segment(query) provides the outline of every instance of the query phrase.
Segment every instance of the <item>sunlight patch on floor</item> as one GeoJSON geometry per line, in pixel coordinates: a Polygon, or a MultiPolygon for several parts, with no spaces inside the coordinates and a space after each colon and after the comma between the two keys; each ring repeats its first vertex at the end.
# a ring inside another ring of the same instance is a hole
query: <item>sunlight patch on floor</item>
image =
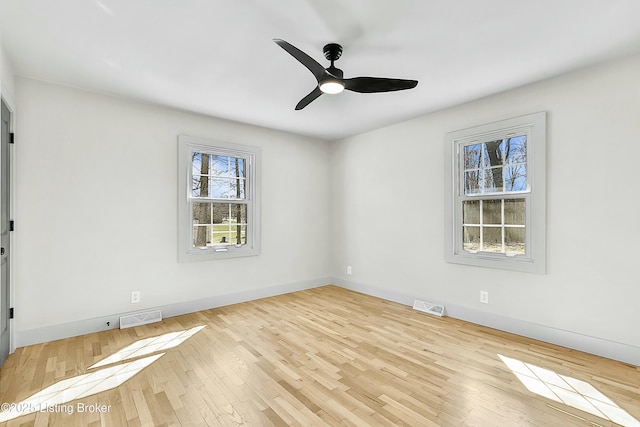
{"type": "Polygon", "coordinates": [[[54,384],[18,403],[14,407],[0,413],[0,423],[24,415],[35,412],[49,412],[47,411],[73,413],[73,409],[62,406],[74,400],[105,391],[118,386],[122,384],[165,354],[163,353],[155,355],[123,364],[110,367],[95,372],[74,377],[54,384]]]}
{"type": "Polygon", "coordinates": [[[168,333],[155,337],[139,340],[99,362],[92,365],[87,369],[93,369],[111,364],[157,352],[164,351],[177,346],[181,344],[189,338],[204,328],[206,326],[198,326],[188,330],[168,333]]]}
{"type": "Polygon", "coordinates": [[[204,328],[206,326],[199,326],[183,331],[168,333],[155,337],[139,340],[88,368],[92,369],[101,368],[99,370],[60,381],[36,393],[23,401],[9,405],[3,405],[0,415],[0,422],[8,421],[21,416],[36,412],[65,412],[72,415],[74,408],[68,403],[70,402],[120,386],[145,368],[149,366],[165,354],[157,352],[168,350],[179,345],[204,328]],[[127,360],[135,358],[133,361],[122,363],[127,360]]]}
{"type": "Polygon", "coordinates": [[[563,375],[560,375],[553,371],[498,354],[500,358],[529,391],[552,400],[559,402],[607,420],[617,423],[626,427],[640,427],[640,422],[587,382],[563,375]]]}

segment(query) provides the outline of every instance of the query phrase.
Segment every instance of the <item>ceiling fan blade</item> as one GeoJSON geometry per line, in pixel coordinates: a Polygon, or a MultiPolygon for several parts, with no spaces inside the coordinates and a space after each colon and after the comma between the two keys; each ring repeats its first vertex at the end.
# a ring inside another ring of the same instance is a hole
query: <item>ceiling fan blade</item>
{"type": "Polygon", "coordinates": [[[308,55],[299,49],[287,42],[283,40],[279,39],[273,39],[273,41],[290,54],[307,68],[313,73],[317,81],[319,81],[324,77],[326,72],[324,67],[308,55]]]}
{"type": "Polygon", "coordinates": [[[354,78],[344,79],[345,89],[361,93],[365,93],[386,92],[410,89],[416,87],[419,81],[414,80],[396,79],[390,78],[368,77],[356,77],[354,78]]]}
{"type": "Polygon", "coordinates": [[[318,88],[320,87],[316,87],[313,91],[306,96],[296,105],[295,110],[300,110],[307,106],[310,103],[324,93],[318,88]]]}

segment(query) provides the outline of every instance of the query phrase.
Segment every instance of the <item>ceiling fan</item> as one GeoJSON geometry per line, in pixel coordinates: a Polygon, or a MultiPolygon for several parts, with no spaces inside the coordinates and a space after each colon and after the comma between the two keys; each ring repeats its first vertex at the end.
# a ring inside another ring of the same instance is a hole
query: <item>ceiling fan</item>
{"type": "Polygon", "coordinates": [[[295,109],[299,111],[324,93],[331,94],[336,94],[341,92],[345,89],[361,93],[389,92],[414,88],[418,84],[418,80],[413,80],[373,77],[367,77],[343,78],[343,71],[334,66],[334,62],[340,58],[342,53],[342,45],[332,43],[325,45],[323,49],[324,56],[332,63],[327,69],[304,52],[287,42],[278,38],[272,40],[281,47],[311,71],[318,82],[317,87],[297,104],[295,109]]]}

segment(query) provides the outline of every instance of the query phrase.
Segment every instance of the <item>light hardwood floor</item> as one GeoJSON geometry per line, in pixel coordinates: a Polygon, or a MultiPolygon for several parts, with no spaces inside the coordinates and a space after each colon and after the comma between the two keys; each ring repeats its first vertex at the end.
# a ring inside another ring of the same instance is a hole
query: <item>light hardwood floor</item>
{"type": "Polygon", "coordinates": [[[640,368],[449,318],[436,318],[401,305],[332,286],[328,286],[167,319],[163,322],[125,330],[112,330],[18,349],[0,370],[0,402],[15,403],[19,412],[5,418],[0,426],[223,426],[317,425],[498,426],[525,425],[554,426],[617,425],[604,415],[632,426],[640,420],[640,368]],[[562,400],[578,406],[589,400],[600,408],[602,417],[565,404],[562,400]],[[552,394],[545,398],[525,388],[515,372],[533,387],[552,394]],[[38,412],[28,413],[34,402],[40,402],[38,412]],[[41,402],[51,398],[48,408],[41,402]],[[102,360],[104,366],[91,367],[102,360]],[[136,354],[131,346],[141,347],[136,354]],[[38,401],[38,393],[47,395],[38,401]]]}

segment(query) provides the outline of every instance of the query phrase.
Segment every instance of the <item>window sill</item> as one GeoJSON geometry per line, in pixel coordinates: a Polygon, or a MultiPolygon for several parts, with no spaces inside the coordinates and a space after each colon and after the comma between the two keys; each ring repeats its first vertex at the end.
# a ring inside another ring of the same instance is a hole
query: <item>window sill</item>
{"type": "Polygon", "coordinates": [[[246,248],[241,249],[233,247],[231,248],[216,248],[197,250],[191,250],[180,254],[179,262],[192,262],[212,260],[256,256],[260,254],[260,250],[256,248],[246,248]]]}

